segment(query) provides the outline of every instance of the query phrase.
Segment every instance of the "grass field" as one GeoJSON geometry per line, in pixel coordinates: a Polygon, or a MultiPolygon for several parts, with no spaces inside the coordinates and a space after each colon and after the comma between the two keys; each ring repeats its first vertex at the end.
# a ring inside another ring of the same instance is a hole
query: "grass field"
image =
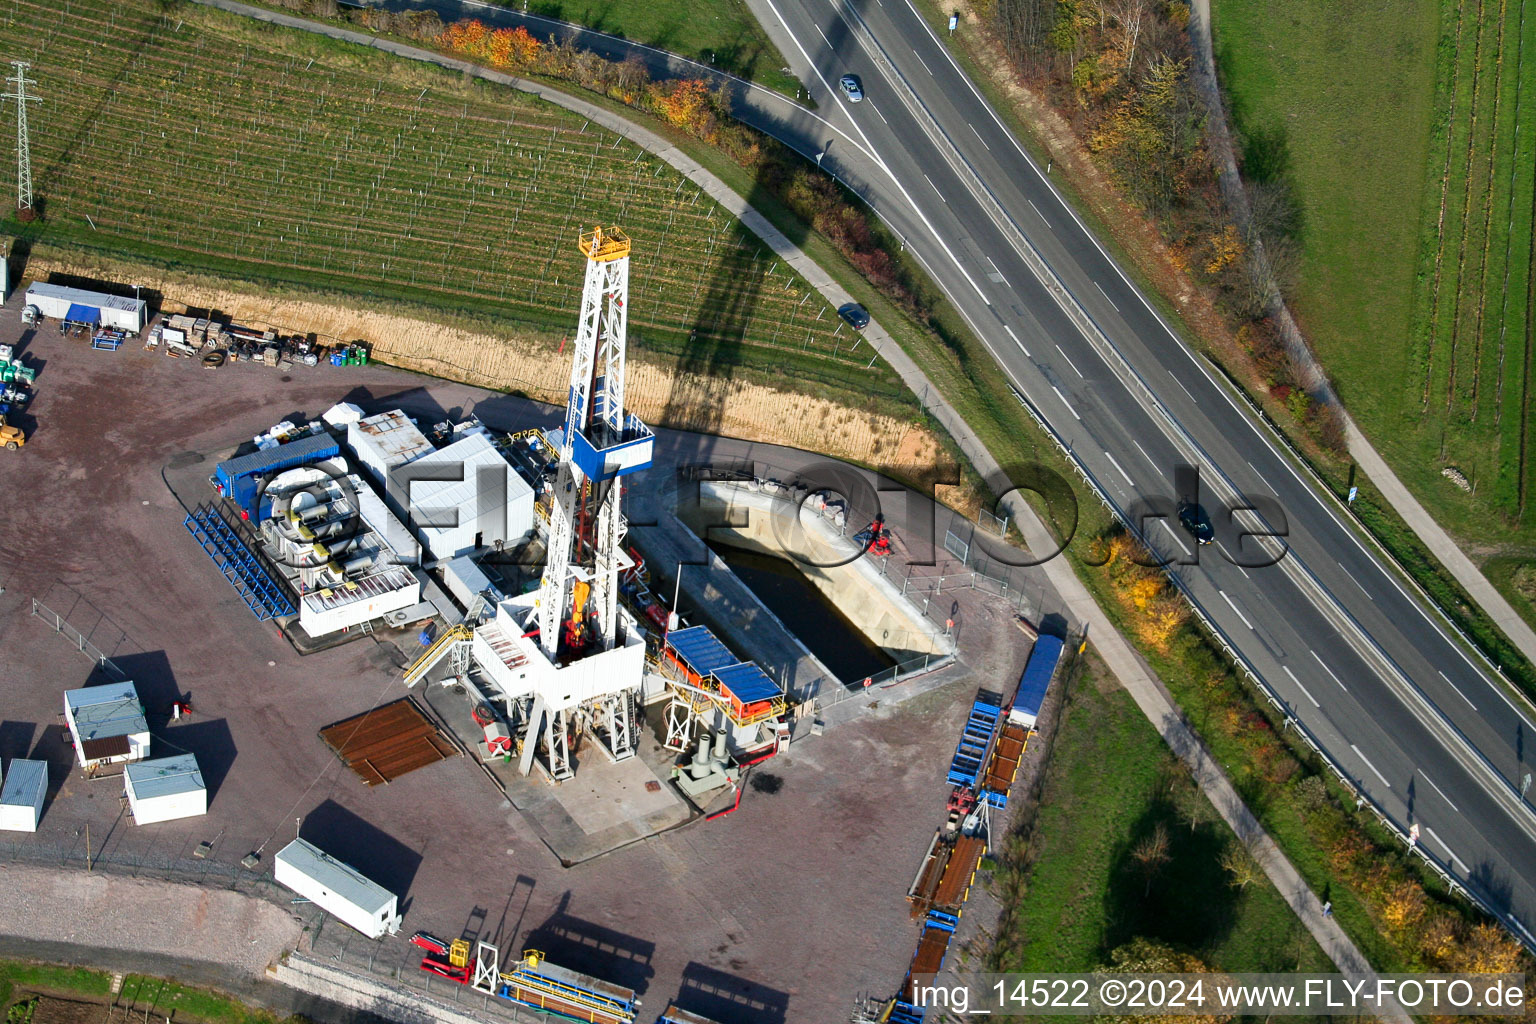
{"type": "Polygon", "coordinates": [[[1344,7],[1321,0],[1304,0],[1281,9],[1253,0],[1216,0],[1214,19],[1218,56],[1251,177],[1284,179],[1301,209],[1302,267],[1292,303],[1352,413],[1408,484],[1451,530],[1475,544],[1521,546],[1536,542],[1536,503],[1531,502],[1536,455],[1532,450],[1532,219],[1536,173],[1536,17],[1527,17],[1527,0],[1447,0],[1406,6],[1379,0],[1344,7]],[[1441,473],[1447,468],[1462,474],[1466,488],[1441,473]]]}
{"type": "MultiPolygon", "coordinates": [[[[589,0],[536,0],[525,7],[529,12],[568,21],[707,63],[792,96],[802,87],[797,79],[781,70],[787,63],[742,0],[697,0],[684,6],[668,0],[631,0],[623,4],[594,3],[589,0]]],[[[503,6],[525,9],[523,4],[503,2],[503,6]]]]}
{"type": "Polygon", "coordinates": [[[1030,865],[1014,930],[1018,944],[1002,971],[1084,972],[1106,962],[1110,951],[1139,935],[1194,951],[1211,966],[1240,971],[1329,970],[1327,959],[1269,883],[1262,879],[1239,889],[1221,864],[1222,855],[1237,839],[1192,785],[1152,726],[1122,689],[1104,690],[1090,677],[1074,684],[1051,754],[1045,786],[1029,842],[1030,865]],[[1135,844],[1160,827],[1167,831],[1170,861],[1149,878],[1131,853],[1135,844]]]}
{"type": "Polygon", "coordinates": [[[894,374],[871,358],[819,297],[696,187],[638,148],[574,115],[514,91],[304,33],[282,30],[191,4],[168,10],[154,0],[75,0],[66,6],[16,0],[0,9],[0,41],[5,53],[27,53],[42,101],[31,109],[34,182],[46,216],[35,224],[5,223],[11,233],[148,263],[324,292],[558,330],[574,326],[585,265],[574,245],[579,231],[596,223],[623,225],[634,240],[629,338],[638,349],[702,373],[740,375],[913,406],[894,374]]]}
{"type": "Polygon", "coordinates": [[[275,1024],[277,1018],[267,1011],[250,1008],[220,993],[185,986],[173,981],[136,975],[125,976],[117,993],[111,991],[111,976],[105,972],[73,967],[0,960],[0,1009],[7,1008],[25,992],[38,992],[81,1001],[107,1003],[113,1000],[121,1007],[132,1007],[135,1014],[142,1010],[148,1020],[151,1010],[157,1019],[168,1018],[198,1021],[208,1024],[275,1024]]]}

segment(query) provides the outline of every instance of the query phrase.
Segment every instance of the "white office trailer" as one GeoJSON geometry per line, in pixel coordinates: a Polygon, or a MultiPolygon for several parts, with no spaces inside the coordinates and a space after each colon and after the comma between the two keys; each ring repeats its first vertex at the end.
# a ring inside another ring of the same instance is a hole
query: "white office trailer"
{"type": "Polygon", "coordinates": [[[483,429],[470,428],[451,444],[390,471],[390,491],[399,503],[408,506],[409,520],[432,559],[443,561],[495,546],[498,540],[512,545],[534,527],[533,490],[514,469],[483,429]]]}
{"type": "Polygon", "coordinates": [[[402,410],[393,410],[363,418],[347,424],[347,444],[359,462],[380,486],[386,485],[389,472],[434,451],[433,446],[402,410]]]}
{"type": "Polygon", "coordinates": [[[0,830],[35,832],[39,825],[48,784],[48,763],[40,760],[12,759],[0,788],[0,830]]]}
{"type": "Polygon", "coordinates": [[[133,820],[139,826],[207,814],[207,788],[195,758],[191,753],[137,762],[127,766],[124,772],[125,790],[133,820]]]}
{"type": "Polygon", "coordinates": [[[402,919],[397,909],[397,897],[350,866],[334,858],[302,839],[296,839],[278,852],[274,860],[274,875],[278,882],[368,937],[376,939],[399,931],[402,919]]]}
{"type": "Polygon", "coordinates": [[[25,298],[26,304],[36,307],[44,317],[70,322],[117,328],[134,333],[140,332],[147,322],[146,303],[140,300],[44,283],[35,283],[28,288],[25,298]]]}
{"type": "Polygon", "coordinates": [[[130,681],[71,690],[64,693],[64,713],[80,766],[88,769],[104,764],[141,760],[149,754],[150,737],[147,721],[134,684],[130,681]]]}

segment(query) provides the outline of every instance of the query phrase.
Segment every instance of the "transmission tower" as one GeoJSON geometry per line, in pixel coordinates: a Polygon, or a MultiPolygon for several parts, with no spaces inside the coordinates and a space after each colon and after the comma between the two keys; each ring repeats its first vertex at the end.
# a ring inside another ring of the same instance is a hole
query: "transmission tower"
{"type": "Polygon", "coordinates": [[[26,75],[31,63],[14,59],[11,63],[16,73],[6,80],[14,89],[3,96],[17,101],[17,210],[30,214],[33,206],[33,195],[27,110],[27,103],[37,101],[41,98],[28,93],[28,87],[35,84],[27,79],[26,75]]]}

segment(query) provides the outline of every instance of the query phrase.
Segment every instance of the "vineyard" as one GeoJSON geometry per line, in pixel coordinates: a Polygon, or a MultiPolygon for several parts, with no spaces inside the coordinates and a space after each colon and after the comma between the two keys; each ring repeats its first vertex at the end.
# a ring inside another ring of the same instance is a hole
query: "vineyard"
{"type": "Polygon", "coordinates": [[[699,189],[648,153],[571,113],[509,89],[362,48],[253,22],[203,7],[146,0],[13,0],[0,4],[0,57],[30,59],[40,101],[30,109],[34,182],[44,219],[31,224],[5,223],[8,234],[160,267],[218,274],[234,280],[334,295],[381,307],[402,304],[519,328],[563,333],[574,325],[585,267],[574,243],[584,224],[621,224],[636,242],[631,281],[630,337],[641,358],[697,372],[773,381],[783,387],[910,407],[898,379],[805,283],[699,189]]]}
{"type": "Polygon", "coordinates": [[[1536,18],[1527,20],[1527,0],[1448,0],[1443,10],[1440,78],[1437,99],[1441,120],[1432,147],[1418,318],[1420,360],[1416,399],[1427,423],[1438,426],[1439,465],[1458,489],[1478,488],[1492,507],[1514,519],[1531,507],[1533,310],[1536,180],[1536,18]]]}

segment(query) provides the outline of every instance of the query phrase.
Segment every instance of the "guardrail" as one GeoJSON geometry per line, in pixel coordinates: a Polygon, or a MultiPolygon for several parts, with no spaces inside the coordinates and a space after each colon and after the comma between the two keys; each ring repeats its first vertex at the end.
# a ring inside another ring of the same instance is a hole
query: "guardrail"
{"type": "MultiPolygon", "coordinates": [[[[1479,886],[1469,878],[1458,877],[1453,867],[1429,850],[1426,844],[1411,842],[1408,833],[1339,763],[1271,685],[1207,613],[1204,607],[1178,575],[1164,572],[1191,607],[1201,625],[1243,675],[1283,717],[1285,727],[1293,729],[1322,762],[1357,799],[1357,810],[1368,806],[1383,827],[1396,836],[1434,872],[1441,878],[1453,893],[1458,892],[1500,922],[1530,950],[1536,953],[1536,939],[1512,916],[1497,908],[1479,886]]],[[[1146,537],[1099,483],[1093,474],[1025,396],[1015,390],[1016,398],[1067,459],[1070,464],[1103,505],[1132,536],[1151,549],[1146,537]]]]}

